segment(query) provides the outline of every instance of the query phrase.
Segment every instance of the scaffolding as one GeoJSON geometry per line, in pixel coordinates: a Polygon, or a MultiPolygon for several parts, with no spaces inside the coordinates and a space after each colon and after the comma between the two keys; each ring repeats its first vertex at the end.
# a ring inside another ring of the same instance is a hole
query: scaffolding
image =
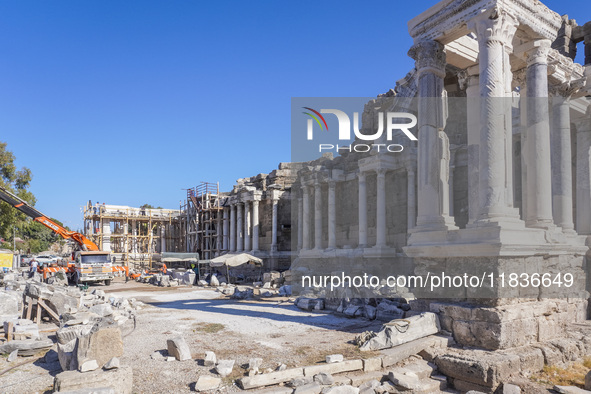
{"type": "Polygon", "coordinates": [[[223,211],[219,189],[219,183],[202,182],[197,186],[193,188],[187,189],[187,197],[185,209],[186,219],[185,217],[187,251],[195,253],[199,253],[200,259],[205,260],[219,256],[223,251],[222,227],[223,223],[223,211]]]}
{"type": "Polygon", "coordinates": [[[154,255],[165,251],[174,252],[184,251],[184,244],[179,225],[181,210],[141,208],[123,206],[99,204],[92,205],[90,201],[84,208],[84,234],[103,250],[111,251],[117,262],[126,265],[130,264],[144,268],[151,268],[154,260],[154,255]]]}

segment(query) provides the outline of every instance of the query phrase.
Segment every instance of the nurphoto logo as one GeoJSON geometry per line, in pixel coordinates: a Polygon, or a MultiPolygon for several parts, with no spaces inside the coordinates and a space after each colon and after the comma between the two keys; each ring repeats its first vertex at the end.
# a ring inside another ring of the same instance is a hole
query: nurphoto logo
{"type": "MultiPolygon", "coordinates": [[[[375,141],[371,144],[365,143],[354,143],[348,146],[340,146],[337,144],[331,144],[323,143],[319,144],[319,152],[334,151],[338,153],[343,150],[350,152],[367,152],[374,149],[379,152],[382,148],[389,152],[401,152],[403,148],[402,144],[393,143],[375,143],[379,140],[383,141],[384,129],[386,136],[386,141],[391,142],[395,131],[401,131],[410,141],[417,141],[417,137],[409,130],[417,125],[417,120],[416,116],[410,113],[402,112],[389,112],[385,113],[381,112],[377,112],[378,123],[377,130],[372,134],[368,134],[362,133],[359,127],[359,112],[353,112],[353,132],[356,140],[365,141],[375,141]]],[[[321,109],[318,111],[309,107],[301,107],[306,110],[304,114],[310,117],[307,121],[307,140],[314,140],[314,122],[323,130],[329,131],[328,125],[325,118],[322,114],[332,114],[336,116],[338,123],[338,140],[343,141],[350,141],[352,138],[350,117],[343,111],[336,109],[321,109]]]]}

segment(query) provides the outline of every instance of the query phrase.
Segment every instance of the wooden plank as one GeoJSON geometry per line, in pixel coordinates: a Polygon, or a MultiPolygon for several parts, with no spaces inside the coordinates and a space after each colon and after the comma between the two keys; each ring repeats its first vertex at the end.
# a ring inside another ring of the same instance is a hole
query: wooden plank
{"type": "Polygon", "coordinates": [[[28,296],[26,297],[27,305],[26,319],[30,320],[31,319],[32,309],[32,299],[28,296]]]}
{"type": "Polygon", "coordinates": [[[39,305],[45,309],[59,324],[60,321],[59,316],[49,307],[48,307],[44,302],[41,298],[39,299],[38,300],[38,305],[39,305]]]}
{"type": "Polygon", "coordinates": [[[8,322],[6,336],[7,342],[9,342],[12,340],[13,326],[13,322],[8,322]]]}
{"type": "Polygon", "coordinates": [[[36,322],[38,325],[41,324],[41,313],[42,309],[40,305],[41,299],[42,298],[38,298],[37,301],[36,321],[36,322]]]}

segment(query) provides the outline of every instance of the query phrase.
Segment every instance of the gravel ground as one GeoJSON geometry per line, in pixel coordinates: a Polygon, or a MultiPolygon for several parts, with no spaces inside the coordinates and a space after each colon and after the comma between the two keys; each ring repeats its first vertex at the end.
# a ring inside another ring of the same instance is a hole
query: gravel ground
{"type": "MultiPolygon", "coordinates": [[[[270,368],[274,369],[282,362],[289,367],[308,365],[324,360],[327,354],[341,353],[350,358],[360,356],[356,347],[348,343],[359,332],[378,329],[381,324],[360,319],[351,320],[323,313],[311,313],[299,310],[285,298],[274,298],[244,301],[231,300],[217,292],[201,288],[162,288],[145,284],[118,281],[109,286],[100,288],[117,296],[133,297],[146,303],[145,307],[137,312],[137,324],[135,330],[131,323],[123,327],[124,343],[124,353],[120,364],[134,367],[134,393],[171,393],[190,392],[199,375],[212,373],[201,363],[206,351],[214,351],[219,359],[231,359],[236,361],[233,375],[224,379],[224,385],[218,392],[240,391],[232,382],[246,372],[245,366],[250,358],[259,357],[263,359],[262,369],[270,368]],[[166,362],[166,340],[178,335],[184,336],[191,349],[194,360],[166,362]],[[163,357],[151,358],[154,353],[163,357]]],[[[0,393],[44,393],[52,387],[53,375],[59,372],[59,366],[51,352],[46,363],[41,360],[18,367],[0,377],[0,393]]],[[[4,359],[0,359],[0,370],[10,366],[4,359]]],[[[18,362],[27,360],[19,357],[18,362]]]]}

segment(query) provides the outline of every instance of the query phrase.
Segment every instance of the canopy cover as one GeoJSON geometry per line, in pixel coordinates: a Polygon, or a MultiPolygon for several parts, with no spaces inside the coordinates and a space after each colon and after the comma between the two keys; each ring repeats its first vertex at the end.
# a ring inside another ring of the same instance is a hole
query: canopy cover
{"type": "Polygon", "coordinates": [[[253,263],[256,265],[262,265],[263,263],[262,259],[251,255],[247,253],[227,253],[211,260],[210,265],[212,267],[220,267],[226,265],[229,267],[236,267],[245,264],[249,263],[253,263]]]}

